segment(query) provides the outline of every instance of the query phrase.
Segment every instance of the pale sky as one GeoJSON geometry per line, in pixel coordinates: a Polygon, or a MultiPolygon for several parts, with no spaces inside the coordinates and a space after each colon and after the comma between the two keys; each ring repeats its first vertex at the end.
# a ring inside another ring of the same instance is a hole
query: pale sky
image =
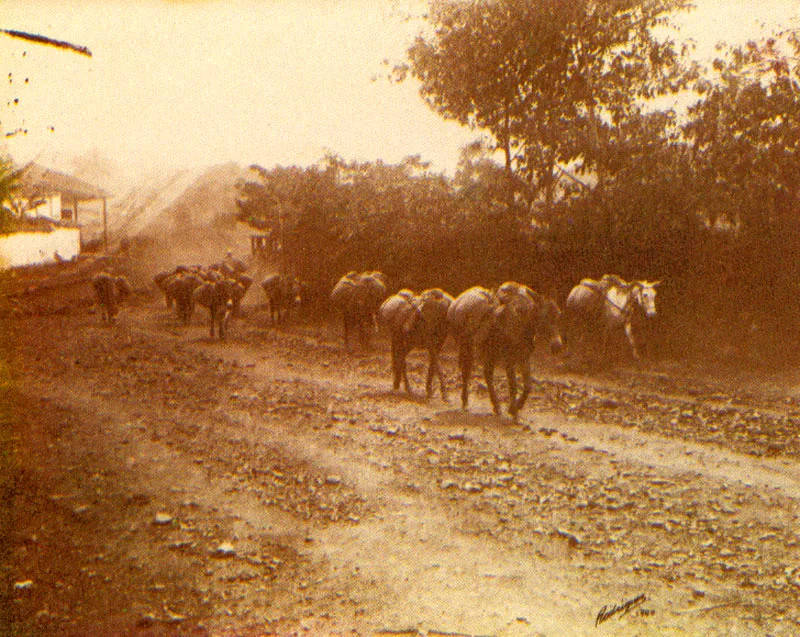
{"type": "MultiPolygon", "coordinates": [[[[244,165],[309,165],[331,150],[348,159],[395,162],[412,153],[433,162],[433,168],[453,174],[461,147],[478,135],[444,120],[425,107],[413,82],[393,86],[386,81],[383,60],[400,61],[420,23],[403,19],[410,13],[419,14],[421,4],[415,0],[376,0],[108,1],[0,0],[0,28],[27,31],[89,47],[93,58],[0,36],[3,88],[0,123],[3,133],[21,126],[30,132],[7,139],[2,150],[21,162],[33,159],[56,169],[70,170],[72,157],[95,150],[124,167],[195,168],[231,161],[244,165]]],[[[705,52],[718,40],[738,41],[759,35],[759,25],[788,26],[800,10],[800,0],[696,0],[700,8],[687,18],[682,32],[699,40],[705,52]]]]}

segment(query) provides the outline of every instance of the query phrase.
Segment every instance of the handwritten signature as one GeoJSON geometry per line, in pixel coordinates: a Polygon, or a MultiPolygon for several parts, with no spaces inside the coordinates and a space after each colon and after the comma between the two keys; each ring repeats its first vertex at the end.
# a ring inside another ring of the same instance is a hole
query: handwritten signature
{"type": "Polygon", "coordinates": [[[595,625],[596,627],[608,620],[617,615],[624,615],[626,614],[638,606],[641,606],[647,599],[646,594],[641,594],[636,597],[626,601],[619,605],[608,606],[604,605],[598,613],[596,617],[595,625]]]}

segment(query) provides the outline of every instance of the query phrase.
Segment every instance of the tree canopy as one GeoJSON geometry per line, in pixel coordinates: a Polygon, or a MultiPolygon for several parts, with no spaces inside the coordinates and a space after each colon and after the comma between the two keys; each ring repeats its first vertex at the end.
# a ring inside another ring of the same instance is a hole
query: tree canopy
{"type": "Polygon", "coordinates": [[[469,2],[433,0],[428,20],[430,29],[418,36],[408,51],[408,62],[395,68],[395,77],[401,80],[410,75],[419,80],[421,96],[442,116],[490,133],[497,149],[503,152],[508,177],[529,205],[542,196],[548,209],[553,200],[557,165],[577,164],[579,171],[593,171],[601,179],[615,167],[613,145],[628,120],[640,118],[644,100],[686,88],[697,76],[697,67],[681,58],[684,52],[666,34],[670,16],[690,7],[688,0],[498,0],[469,2]]]}

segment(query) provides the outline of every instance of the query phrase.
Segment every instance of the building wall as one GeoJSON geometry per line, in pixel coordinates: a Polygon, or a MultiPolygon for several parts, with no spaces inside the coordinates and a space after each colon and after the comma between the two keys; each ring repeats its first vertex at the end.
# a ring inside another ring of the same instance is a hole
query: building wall
{"type": "Polygon", "coordinates": [[[43,203],[26,211],[26,216],[33,218],[46,217],[56,221],[61,221],[62,202],[60,192],[45,198],[43,203]]]}
{"type": "Polygon", "coordinates": [[[21,232],[4,235],[0,235],[0,269],[32,265],[54,263],[60,260],[54,255],[58,254],[61,260],[71,260],[77,257],[80,251],[80,228],[60,228],[49,232],[21,232]]]}

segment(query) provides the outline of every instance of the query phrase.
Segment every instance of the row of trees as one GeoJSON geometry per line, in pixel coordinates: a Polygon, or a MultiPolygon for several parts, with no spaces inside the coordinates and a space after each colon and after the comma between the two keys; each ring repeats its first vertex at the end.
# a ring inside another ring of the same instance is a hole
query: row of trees
{"type": "Polygon", "coordinates": [[[440,114],[482,132],[482,139],[464,150],[457,174],[452,179],[432,172],[418,156],[397,164],[347,162],[333,154],[310,168],[252,168],[252,178],[239,185],[240,218],[282,237],[284,266],[323,290],[348,269],[381,268],[398,286],[423,287],[438,285],[456,293],[473,284],[491,285],[513,277],[561,299],[580,278],[614,272],[628,278],[665,280],[660,297],[662,345],[686,350],[718,339],[744,339],[785,352],[798,330],[800,224],[800,41],[793,31],[740,46],[721,48],[711,68],[702,68],[668,35],[671,16],[688,8],[686,0],[494,0],[470,3],[434,0],[425,30],[409,48],[407,60],[393,69],[392,80],[417,79],[423,99],[440,114]],[[692,104],[679,112],[674,104],[692,104]]]}
{"type": "Polygon", "coordinates": [[[0,234],[9,232],[13,227],[13,213],[10,204],[14,192],[17,186],[17,179],[12,160],[6,157],[0,157],[0,234]]]}

